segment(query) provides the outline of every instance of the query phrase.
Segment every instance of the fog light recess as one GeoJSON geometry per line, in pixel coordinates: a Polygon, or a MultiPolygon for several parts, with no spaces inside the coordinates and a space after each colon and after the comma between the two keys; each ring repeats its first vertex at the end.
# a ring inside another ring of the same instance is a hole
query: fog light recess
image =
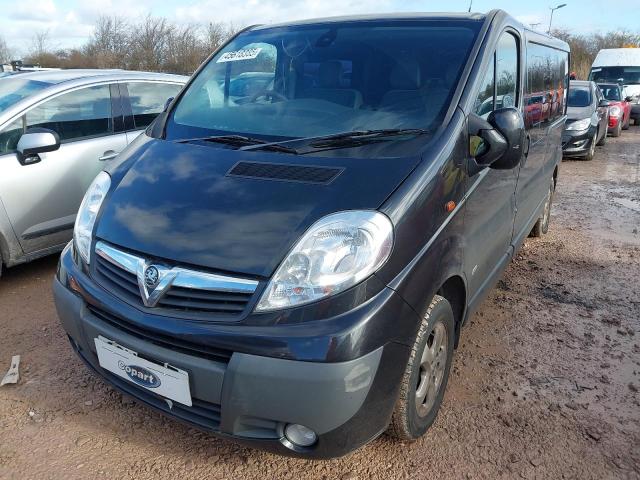
{"type": "Polygon", "coordinates": [[[312,430],[302,425],[296,424],[287,424],[284,430],[284,435],[289,442],[298,447],[308,447],[313,445],[317,440],[317,434],[312,430]]]}

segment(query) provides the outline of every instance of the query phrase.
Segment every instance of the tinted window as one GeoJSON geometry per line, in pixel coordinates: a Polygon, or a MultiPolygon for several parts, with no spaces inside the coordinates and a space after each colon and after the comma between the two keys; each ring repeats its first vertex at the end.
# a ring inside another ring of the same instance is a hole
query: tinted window
{"type": "Polygon", "coordinates": [[[236,133],[278,138],[316,136],[354,130],[389,128],[428,128],[437,126],[444,116],[476,35],[480,23],[468,21],[385,21],[381,22],[360,22],[329,25],[305,25],[255,29],[241,34],[209,61],[182,97],[167,125],[166,138],[196,137],[211,134],[236,133]]]}
{"type": "Polygon", "coordinates": [[[568,100],[568,107],[586,107],[592,104],[592,100],[591,93],[589,87],[578,87],[572,86],[569,91],[568,100]]]}
{"type": "Polygon", "coordinates": [[[61,141],[77,140],[111,134],[113,130],[111,108],[110,90],[107,84],[79,89],[59,96],[47,101],[27,112],[26,117],[27,127],[39,127],[46,128],[56,131],[60,137],[61,141]]]}
{"type": "Polygon", "coordinates": [[[8,125],[0,133],[0,155],[8,153],[15,152],[17,147],[17,144],[23,132],[23,117],[21,117],[8,125]]]}
{"type": "Polygon", "coordinates": [[[147,126],[154,120],[157,115],[163,111],[166,102],[170,97],[175,97],[182,87],[181,85],[161,83],[143,82],[132,82],[127,84],[131,105],[135,128],[143,128],[147,126]]]}
{"type": "Polygon", "coordinates": [[[18,75],[18,78],[4,78],[0,83],[0,113],[13,105],[19,101],[38,91],[51,86],[51,84],[44,82],[25,79],[20,79],[18,75]]]}
{"type": "Polygon", "coordinates": [[[527,46],[527,82],[525,94],[525,123],[528,128],[554,121],[562,116],[565,111],[566,98],[568,86],[568,53],[549,47],[529,42],[527,46]]]}

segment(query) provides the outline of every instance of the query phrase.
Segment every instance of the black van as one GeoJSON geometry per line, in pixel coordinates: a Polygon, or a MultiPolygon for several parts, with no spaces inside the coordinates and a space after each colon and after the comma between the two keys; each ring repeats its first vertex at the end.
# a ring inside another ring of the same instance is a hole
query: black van
{"type": "Polygon", "coordinates": [[[97,177],[87,193],[77,217],[73,242],[64,250],[53,287],[59,316],[74,348],[87,365],[121,391],[176,418],[219,435],[279,453],[316,458],[341,456],[386,432],[402,440],[417,439],[432,425],[441,404],[461,328],[527,236],[545,233],[559,165],[568,81],[568,44],[525,28],[501,10],[485,14],[412,14],[334,18],[247,28],[211,56],[150,128],[119,156],[119,162],[97,177]]]}

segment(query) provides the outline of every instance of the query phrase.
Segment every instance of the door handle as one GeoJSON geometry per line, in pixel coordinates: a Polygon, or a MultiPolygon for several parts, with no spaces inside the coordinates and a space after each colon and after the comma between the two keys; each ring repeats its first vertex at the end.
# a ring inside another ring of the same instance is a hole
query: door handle
{"type": "Polygon", "coordinates": [[[113,159],[117,156],[119,152],[116,152],[112,150],[109,150],[104,152],[103,156],[99,157],[98,160],[101,161],[107,161],[113,159]]]}

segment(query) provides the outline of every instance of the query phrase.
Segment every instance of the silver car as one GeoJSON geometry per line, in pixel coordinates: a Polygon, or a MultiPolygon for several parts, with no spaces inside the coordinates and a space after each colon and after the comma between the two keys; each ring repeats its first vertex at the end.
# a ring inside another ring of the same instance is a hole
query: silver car
{"type": "Polygon", "coordinates": [[[174,75],[112,70],[62,70],[22,74],[0,79],[0,273],[3,264],[8,267],[58,251],[71,239],[75,217],[85,191],[98,172],[148,126],[163,109],[168,99],[175,96],[186,82],[188,77],[174,75]]]}

